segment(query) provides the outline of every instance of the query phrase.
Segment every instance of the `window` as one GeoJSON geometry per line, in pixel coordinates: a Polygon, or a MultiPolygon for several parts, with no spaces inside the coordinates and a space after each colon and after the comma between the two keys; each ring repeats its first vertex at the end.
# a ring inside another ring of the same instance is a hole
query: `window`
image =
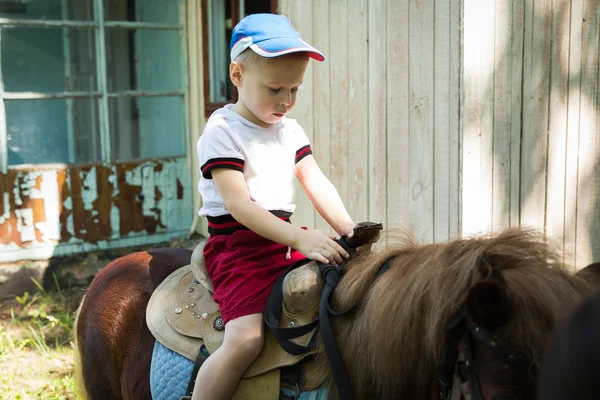
{"type": "Polygon", "coordinates": [[[187,60],[185,48],[185,0],[0,0],[0,158],[3,172],[10,166],[19,164],[112,162],[185,155],[187,80],[187,60]]]}
{"type": "Polygon", "coordinates": [[[237,93],[229,78],[229,47],[232,31],[236,24],[247,15],[258,13],[275,13],[277,9],[277,0],[202,0],[202,4],[204,47],[204,81],[205,113],[206,117],[225,104],[237,100],[237,93]]]}

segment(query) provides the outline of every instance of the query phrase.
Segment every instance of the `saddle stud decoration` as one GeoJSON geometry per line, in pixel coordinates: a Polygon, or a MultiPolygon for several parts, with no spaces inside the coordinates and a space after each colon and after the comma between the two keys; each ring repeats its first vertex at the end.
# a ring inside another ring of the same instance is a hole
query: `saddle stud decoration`
{"type": "Polygon", "coordinates": [[[223,331],[224,329],[224,324],[222,318],[219,316],[214,320],[213,327],[216,331],[223,331]]]}

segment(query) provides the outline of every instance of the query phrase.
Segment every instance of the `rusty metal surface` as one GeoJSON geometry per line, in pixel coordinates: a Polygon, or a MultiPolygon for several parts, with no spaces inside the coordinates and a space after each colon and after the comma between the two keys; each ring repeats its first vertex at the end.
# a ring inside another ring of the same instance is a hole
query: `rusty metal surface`
{"type": "Polygon", "coordinates": [[[34,256],[27,257],[27,249],[53,249],[68,245],[61,253],[67,253],[88,250],[92,247],[119,247],[125,239],[138,238],[138,242],[152,242],[152,235],[182,232],[189,228],[193,214],[191,196],[190,173],[186,158],[173,158],[153,161],[130,162],[109,165],[95,164],[70,166],[62,165],[31,166],[11,169],[5,174],[0,174],[0,257],[8,250],[21,250],[19,259],[38,258],[34,256]]]}

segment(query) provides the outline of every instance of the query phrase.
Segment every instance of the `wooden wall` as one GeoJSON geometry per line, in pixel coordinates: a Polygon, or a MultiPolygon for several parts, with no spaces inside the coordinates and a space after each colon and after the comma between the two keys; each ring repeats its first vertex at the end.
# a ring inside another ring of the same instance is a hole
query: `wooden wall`
{"type": "Polygon", "coordinates": [[[600,172],[598,164],[600,159],[599,77],[600,6],[597,0],[464,0],[464,102],[462,219],[463,233],[496,230],[515,225],[533,227],[544,231],[563,248],[566,260],[580,268],[593,260],[600,261],[600,172]]]}
{"type": "MultiPolygon", "coordinates": [[[[567,261],[581,267],[594,260],[600,260],[600,146],[599,75],[600,9],[597,0],[362,0],[280,0],[280,12],[288,16],[306,40],[325,52],[326,63],[312,63],[294,113],[310,135],[318,162],[337,187],[355,219],[383,221],[387,227],[401,226],[412,230],[424,241],[441,241],[460,235],[495,231],[519,225],[543,230],[562,247],[567,261]]],[[[301,197],[296,223],[327,228],[305,197],[301,197]]]]}
{"type": "MultiPolygon", "coordinates": [[[[338,189],[351,214],[357,222],[367,220],[383,222],[386,227],[400,226],[411,229],[423,241],[442,241],[457,235],[460,229],[459,189],[460,143],[460,85],[460,56],[459,3],[451,0],[425,0],[418,2],[403,0],[348,1],[344,0],[282,0],[279,12],[287,15],[304,39],[324,52],[326,59],[324,63],[313,62],[308,72],[293,114],[301,123],[312,141],[316,160],[338,189]]],[[[314,211],[309,201],[301,194],[295,222],[327,229],[327,225],[314,211]]]]}

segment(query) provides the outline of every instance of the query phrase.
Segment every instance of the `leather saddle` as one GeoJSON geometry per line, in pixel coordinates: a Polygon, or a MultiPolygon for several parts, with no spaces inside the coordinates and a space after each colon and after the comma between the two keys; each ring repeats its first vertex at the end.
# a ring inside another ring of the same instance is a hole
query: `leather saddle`
{"type": "MultiPolygon", "coordinates": [[[[200,353],[203,345],[210,355],[222,345],[224,337],[224,325],[217,305],[213,298],[213,286],[204,266],[203,251],[205,242],[201,242],[193,252],[190,265],[179,268],[168,276],[154,291],[147,306],[146,321],[151,332],[162,345],[194,362],[200,353]]],[[[321,369],[312,356],[316,350],[309,350],[296,355],[288,353],[269,329],[265,328],[265,342],[261,353],[244,374],[233,396],[234,400],[275,400],[280,398],[280,384],[299,391],[313,391],[323,384],[324,378],[317,373],[321,369]],[[281,370],[295,365],[296,384],[292,388],[281,381],[281,370]]],[[[298,328],[318,320],[320,294],[324,289],[317,262],[311,261],[289,273],[283,280],[283,298],[279,323],[280,328],[298,328]]],[[[372,241],[382,229],[382,224],[365,222],[357,225],[352,238],[343,237],[338,242],[352,254],[356,248],[372,241]]],[[[307,333],[288,340],[298,345],[311,349],[317,327],[307,333]]]]}
{"type": "MultiPolygon", "coordinates": [[[[192,264],[178,269],[168,276],[154,291],[147,306],[146,320],[151,333],[162,345],[192,361],[196,360],[202,346],[211,354],[222,345],[224,337],[224,327],[217,304],[213,301],[213,287],[205,268],[202,255],[205,242],[201,242],[192,253],[192,264]]],[[[324,379],[315,373],[317,365],[311,356],[314,351],[298,355],[293,355],[286,352],[269,330],[265,328],[265,343],[261,353],[244,374],[232,399],[262,400],[279,399],[281,368],[292,366],[301,363],[299,387],[294,389],[306,391],[314,390],[322,384],[324,379]]],[[[281,312],[280,327],[303,326],[313,321],[318,317],[319,299],[317,296],[314,303],[301,312],[291,313],[283,303],[281,312]]],[[[302,346],[308,345],[317,328],[293,341],[302,346]]]]}

